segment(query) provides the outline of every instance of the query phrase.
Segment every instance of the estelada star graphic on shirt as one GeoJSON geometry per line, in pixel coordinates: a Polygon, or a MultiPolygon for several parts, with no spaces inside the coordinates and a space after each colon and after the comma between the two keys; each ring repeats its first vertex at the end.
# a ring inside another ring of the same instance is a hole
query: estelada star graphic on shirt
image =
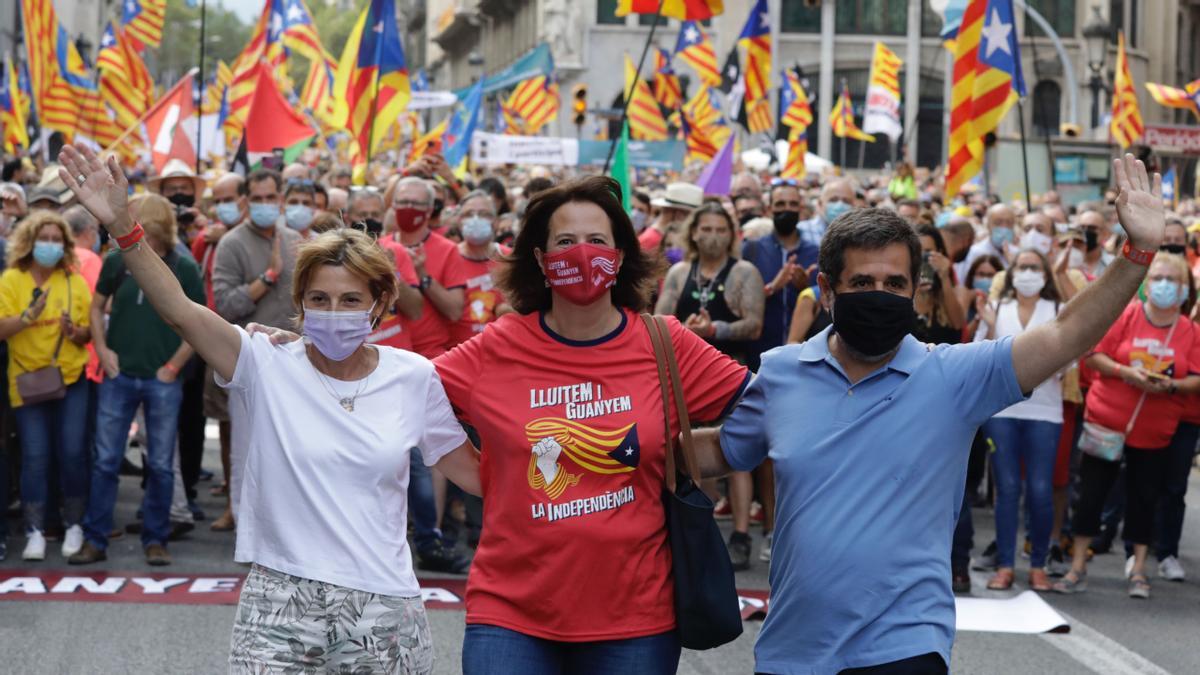
{"type": "Polygon", "coordinates": [[[575,421],[556,417],[544,417],[533,420],[526,425],[525,432],[532,451],[527,473],[528,484],[533,488],[542,490],[553,500],[558,499],[567,488],[579,484],[583,473],[569,473],[560,461],[564,457],[580,468],[595,474],[609,475],[633,472],[640,462],[640,448],[636,422],[612,431],[603,431],[575,421]]]}

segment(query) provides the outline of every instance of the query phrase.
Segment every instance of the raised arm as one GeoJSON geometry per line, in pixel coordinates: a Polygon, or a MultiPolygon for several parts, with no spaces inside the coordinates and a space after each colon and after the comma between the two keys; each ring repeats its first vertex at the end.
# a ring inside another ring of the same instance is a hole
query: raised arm
{"type": "MultiPolygon", "coordinates": [[[[1097,344],[1140,286],[1148,268],[1120,256],[1116,259],[1099,279],[1084,289],[1062,309],[1056,320],[1020,335],[1014,339],[1012,359],[1021,391],[1029,392],[1056,372],[1097,344]]],[[[1157,251],[1164,237],[1165,221],[1162,198],[1161,176],[1156,173],[1151,180],[1142,162],[1127,153],[1123,159],[1116,159],[1113,164],[1118,190],[1117,209],[1120,223],[1128,234],[1131,245],[1140,251],[1157,251]]]]}
{"type": "MultiPolygon", "coordinates": [[[[192,302],[186,295],[172,271],[150,247],[135,244],[121,250],[126,268],[132,275],[160,317],[188,343],[197,346],[199,354],[224,380],[232,379],[241,344],[241,338],[235,328],[202,305],[192,302]]],[[[104,164],[91,149],[82,145],[67,146],[61,151],[59,175],[80,201],[107,229],[115,239],[130,235],[135,228],[128,211],[128,185],[122,169],[111,155],[104,164]]]]}

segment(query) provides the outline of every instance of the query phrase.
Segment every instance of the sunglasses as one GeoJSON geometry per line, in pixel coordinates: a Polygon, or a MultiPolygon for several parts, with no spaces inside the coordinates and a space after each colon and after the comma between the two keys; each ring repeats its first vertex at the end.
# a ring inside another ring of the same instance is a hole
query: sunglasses
{"type": "Polygon", "coordinates": [[[381,222],[372,220],[354,222],[349,225],[350,228],[364,233],[372,238],[377,240],[383,234],[383,225],[381,222]]]}
{"type": "Polygon", "coordinates": [[[781,178],[777,177],[772,179],[771,184],[770,182],[771,187],[784,186],[788,186],[799,187],[799,181],[792,178],[781,178]]]}

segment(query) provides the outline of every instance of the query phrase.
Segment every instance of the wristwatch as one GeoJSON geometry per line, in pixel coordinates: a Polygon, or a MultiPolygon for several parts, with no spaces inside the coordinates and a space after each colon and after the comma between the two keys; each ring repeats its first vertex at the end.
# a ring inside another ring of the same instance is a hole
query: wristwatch
{"type": "Polygon", "coordinates": [[[432,284],[432,279],[430,275],[425,275],[420,278],[419,283],[419,290],[423,291],[429,288],[432,284]]]}
{"type": "Polygon", "coordinates": [[[263,273],[259,276],[259,280],[267,286],[272,288],[276,283],[277,279],[272,277],[269,273],[269,271],[263,273]]]}

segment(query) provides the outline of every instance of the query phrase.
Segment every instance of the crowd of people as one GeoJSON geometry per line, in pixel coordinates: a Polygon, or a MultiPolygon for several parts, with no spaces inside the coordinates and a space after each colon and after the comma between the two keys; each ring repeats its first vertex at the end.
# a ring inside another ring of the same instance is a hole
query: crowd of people
{"type": "Polygon", "coordinates": [[[1192,200],[1164,206],[1159,182],[1131,157],[1114,163],[1114,187],[1097,200],[1068,206],[1055,192],[1009,203],[977,190],[943,201],[938,179],[903,163],[891,174],[783,179],[750,169],[736,174],[728,195],[707,195],[684,175],[640,173],[627,210],[611,179],[524,166],[460,179],[436,153],[352,186],[350,171],[316,155],[277,170],[199,175],[179,161],[140,181],[86,149],[67,146],[55,165],[24,157],[5,162],[0,190],[0,349],[6,352],[5,455],[0,463],[0,505],[21,501],[25,561],[45,560],[50,539],[72,566],[102,561],[112,538],[139,533],[147,565],[171,565],[169,543],[195,527],[206,419],[218,422],[225,509],[210,527],[237,533],[236,561],[252,564],[233,633],[230,668],[245,673],[273,662],[292,640],[320,649],[322,663],[380,662],[387,672],[428,672],[433,659],[414,569],[469,574],[465,672],[674,672],[679,656],[663,502],[664,462],[681,421],[663,413],[655,354],[638,313],[667,315],[681,374],[680,396],[694,424],[715,517],[733,520],[727,550],[735,571],[770,563],[772,608],[756,649],[757,672],[897,665],[944,673],[954,632],[951,592],[970,592],[973,505],[994,507],[996,539],[973,557],[997,591],[1013,587],[1018,553],[1027,555],[1031,590],[1076,593],[1087,589],[1087,559],[1124,541],[1130,596],[1149,598],[1152,552],[1161,578],[1183,581],[1178,554],[1187,484],[1200,432],[1200,347],[1194,274],[1200,267],[1200,214],[1192,200]],[[131,438],[142,447],[143,498],[138,523],[117,528],[113,509],[131,438]],[[316,606],[283,629],[267,617],[314,594],[357,607],[329,636],[329,618],[316,606]],[[877,604],[827,616],[805,608],[868,602],[877,604]],[[892,561],[871,562],[882,545],[892,561]]]}

